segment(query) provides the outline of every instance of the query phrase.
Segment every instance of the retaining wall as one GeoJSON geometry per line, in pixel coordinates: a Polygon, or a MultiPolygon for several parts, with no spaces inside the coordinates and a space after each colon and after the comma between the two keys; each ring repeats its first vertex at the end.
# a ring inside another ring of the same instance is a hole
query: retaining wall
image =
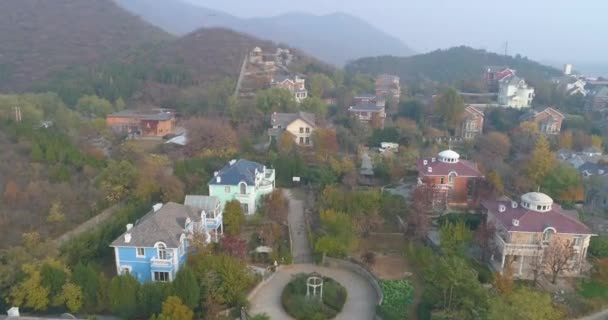
{"type": "Polygon", "coordinates": [[[365,268],[357,263],[345,260],[328,257],[324,257],[323,261],[323,265],[333,267],[337,267],[341,268],[346,269],[359,275],[368,281],[376,293],[377,298],[376,305],[380,305],[383,300],[383,294],[381,289],[379,283],[378,279],[370,272],[365,268]]]}

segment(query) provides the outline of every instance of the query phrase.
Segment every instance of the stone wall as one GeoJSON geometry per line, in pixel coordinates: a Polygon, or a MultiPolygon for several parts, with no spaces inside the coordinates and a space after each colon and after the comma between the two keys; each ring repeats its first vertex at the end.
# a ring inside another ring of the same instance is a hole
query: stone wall
{"type": "Polygon", "coordinates": [[[380,305],[383,300],[383,294],[381,289],[379,283],[378,279],[369,271],[364,267],[353,261],[349,261],[345,260],[328,257],[324,257],[322,264],[326,266],[332,267],[336,267],[345,269],[355,273],[359,275],[368,281],[376,293],[377,298],[376,305],[380,305]]]}

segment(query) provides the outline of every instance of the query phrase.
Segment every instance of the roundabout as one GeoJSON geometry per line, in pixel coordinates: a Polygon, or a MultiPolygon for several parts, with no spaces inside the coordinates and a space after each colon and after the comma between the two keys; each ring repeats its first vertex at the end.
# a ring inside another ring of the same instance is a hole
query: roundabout
{"type": "Polygon", "coordinates": [[[314,272],[309,274],[303,273],[294,275],[291,281],[284,287],[281,297],[282,306],[289,315],[298,320],[317,319],[332,319],[341,312],[347,297],[347,291],[342,285],[331,278],[325,277],[320,274],[314,272]]]}

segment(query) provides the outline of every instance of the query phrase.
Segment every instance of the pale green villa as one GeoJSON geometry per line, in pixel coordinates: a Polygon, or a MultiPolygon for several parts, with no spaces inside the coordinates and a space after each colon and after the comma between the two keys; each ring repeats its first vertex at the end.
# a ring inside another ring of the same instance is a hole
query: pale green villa
{"type": "Polygon", "coordinates": [[[237,160],[231,160],[226,166],[216,173],[209,183],[209,195],[219,198],[222,204],[222,209],[228,201],[237,200],[240,202],[244,212],[249,215],[254,214],[262,196],[269,194],[274,190],[275,184],[275,171],[261,164],[247,160],[241,159],[237,160]]]}

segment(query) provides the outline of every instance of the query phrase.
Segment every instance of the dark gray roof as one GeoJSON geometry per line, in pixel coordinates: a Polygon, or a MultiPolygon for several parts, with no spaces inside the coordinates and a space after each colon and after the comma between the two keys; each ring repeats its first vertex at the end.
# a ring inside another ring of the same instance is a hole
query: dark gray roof
{"type": "Polygon", "coordinates": [[[306,122],[311,126],[315,126],[315,115],[311,113],[301,111],[296,113],[276,113],[276,112],[271,115],[271,126],[275,127],[279,126],[283,128],[287,127],[289,124],[297,119],[300,119],[306,122]]]}
{"type": "Polygon", "coordinates": [[[170,248],[177,248],[180,244],[179,240],[181,235],[184,231],[186,219],[189,218],[193,221],[201,220],[195,210],[185,205],[170,202],[162,206],[158,211],[154,212],[153,210],[140,219],[130,230],[124,233],[118,238],[112,242],[111,246],[142,247],[152,247],[158,242],[164,242],[170,248]],[[125,240],[126,233],[131,233],[131,240],[127,243],[125,240]]]}
{"type": "Polygon", "coordinates": [[[213,177],[209,182],[210,185],[237,185],[241,182],[245,182],[249,185],[255,185],[255,171],[260,172],[264,171],[264,165],[259,163],[243,159],[238,159],[235,163],[227,165],[219,171],[217,176],[213,177]],[[217,177],[221,178],[219,184],[217,181],[217,177]]]}
{"type": "Polygon", "coordinates": [[[608,175],[608,166],[596,163],[590,162],[586,162],[578,168],[579,172],[584,173],[585,171],[590,175],[608,175]]]}
{"type": "Polygon", "coordinates": [[[378,112],[385,108],[383,107],[385,106],[379,106],[375,103],[361,103],[350,107],[349,110],[354,111],[361,111],[378,112]]]}
{"type": "Polygon", "coordinates": [[[220,203],[219,197],[212,196],[190,195],[185,195],[184,205],[188,206],[196,210],[203,210],[207,212],[211,212],[215,210],[220,203]]]}
{"type": "Polygon", "coordinates": [[[110,114],[109,116],[113,117],[134,118],[142,120],[159,121],[164,121],[172,119],[174,117],[174,113],[164,110],[160,110],[144,111],[132,110],[126,109],[128,110],[124,110],[110,114]]]}

